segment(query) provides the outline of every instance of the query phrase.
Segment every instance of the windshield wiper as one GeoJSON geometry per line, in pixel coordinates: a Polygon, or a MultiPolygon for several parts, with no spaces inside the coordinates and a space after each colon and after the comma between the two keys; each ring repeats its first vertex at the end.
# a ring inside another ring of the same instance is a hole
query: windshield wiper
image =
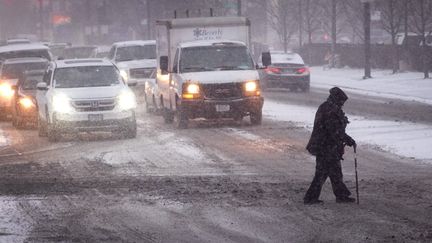
{"type": "Polygon", "coordinates": [[[207,67],[201,67],[195,66],[197,67],[186,67],[182,68],[182,71],[210,71],[215,70],[207,67]]]}
{"type": "Polygon", "coordinates": [[[223,70],[244,70],[243,68],[236,66],[219,66],[217,67],[216,68],[216,69],[223,70]]]}

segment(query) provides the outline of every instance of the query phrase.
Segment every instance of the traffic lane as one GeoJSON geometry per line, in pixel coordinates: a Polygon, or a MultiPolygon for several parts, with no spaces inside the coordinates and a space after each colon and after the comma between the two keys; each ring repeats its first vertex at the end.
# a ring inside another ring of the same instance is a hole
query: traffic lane
{"type": "MultiPolygon", "coordinates": [[[[419,167],[406,164],[402,159],[365,147],[359,149],[362,207],[356,211],[350,206],[336,205],[329,185],[325,186],[322,197],[326,202],[324,208],[306,207],[302,204],[302,197],[313,175],[315,161],[303,149],[310,132],[289,122],[275,122],[265,119],[263,126],[250,126],[247,121],[240,124],[229,123],[215,124],[204,122],[193,122],[191,130],[176,130],[162,122],[162,118],[141,113],[139,117],[139,134],[137,139],[125,140],[113,140],[79,141],[71,147],[23,156],[16,156],[0,170],[3,192],[17,204],[15,217],[24,222],[32,222],[28,235],[29,239],[39,241],[55,239],[101,241],[136,241],[144,237],[157,241],[176,241],[179,237],[186,242],[200,242],[210,239],[214,241],[282,241],[287,238],[299,241],[309,241],[313,239],[341,239],[345,235],[331,234],[327,232],[343,232],[355,235],[354,240],[361,241],[365,239],[385,240],[394,235],[397,239],[420,238],[430,225],[426,219],[431,216],[427,210],[430,200],[430,167],[419,167]],[[389,223],[393,225],[390,230],[383,230],[389,223]],[[281,225],[292,230],[283,231],[281,225]],[[412,178],[418,179],[418,183],[412,183],[412,178]]],[[[350,189],[354,192],[353,165],[348,152],[344,166],[345,178],[350,189]]],[[[58,144],[71,142],[66,140],[58,144]]]]}
{"type": "MultiPolygon", "coordinates": [[[[402,100],[363,95],[346,92],[349,98],[344,107],[345,112],[355,115],[367,117],[371,119],[406,121],[418,123],[432,124],[432,106],[414,101],[411,102],[402,100]]],[[[281,102],[309,106],[318,108],[319,105],[327,99],[329,94],[327,89],[324,89],[311,87],[310,93],[294,92],[284,89],[273,89],[263,92],[264,97],[281,102]]]]}

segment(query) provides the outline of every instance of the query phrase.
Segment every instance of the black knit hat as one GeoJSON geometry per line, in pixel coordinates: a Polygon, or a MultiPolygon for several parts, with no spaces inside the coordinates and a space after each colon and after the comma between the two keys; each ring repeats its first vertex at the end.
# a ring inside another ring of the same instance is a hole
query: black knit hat
{"type": "Polygon", "coordinates": [[[337,87],[334,87],[329,90],[330,94],[330,96],[334,97],[336,100],[345,101],[349,98],[348,97],[341,89],[337,87]]]}

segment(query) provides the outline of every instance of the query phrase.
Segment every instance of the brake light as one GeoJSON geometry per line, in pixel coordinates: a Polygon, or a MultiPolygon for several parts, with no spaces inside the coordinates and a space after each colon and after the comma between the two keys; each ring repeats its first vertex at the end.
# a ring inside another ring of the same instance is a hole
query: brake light
{"type": "Polygon", "coordinates": [[[298,74],[304,74],[309,72],[309,68],[305,67],[303,67],[296,70],[297,75],[298,74]]]}
{"type": "Polygon", "coordinates": [[[265,69],[266,73],[270,74],[274,73],[275,74],[279,74],[281,73],[281,69],[274,67],[268,67],[265,69]]]}

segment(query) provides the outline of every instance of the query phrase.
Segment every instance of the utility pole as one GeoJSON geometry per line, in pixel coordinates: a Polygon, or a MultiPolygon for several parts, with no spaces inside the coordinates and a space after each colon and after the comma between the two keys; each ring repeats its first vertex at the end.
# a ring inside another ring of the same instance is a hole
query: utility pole
{"type": "Polygon", "coordinates": [[[336,0],[332,0],[331,3],[332,10],[331,19],[331,36],[332,40],[331,47],[331,61],[330,63],[331,67],[334,67],[335,65],[336,47],[337,37],[337,26],[336,28],[337,20],[337,4],[336,0]]]}
{"type": "Polygon", "coordinates": [[[237,12],[238,16],[241,16],[242,14],[242,1],[241,0],[237,0],[237,12]]]}
{"type": "Polygon", "coordinates": [[[298,19],[299,23],[299,47],[301,48],[303,44],[303,15],[302,0],[300,0],[298,1],[299,7],[299,21],[298,19]]]}
{"type": "Polygon", "coordinates": [[[364,12],[364,31],[365,37],[364,35],[365,44],[364,42],[365,48],[365,67],[363,80],[364,79],[372,78],[371,73],[371,42],[370,37],[371,37],[370,33],[371,29],[371,2],[374,0],[361,0],[363,4],[364,12]]]}

